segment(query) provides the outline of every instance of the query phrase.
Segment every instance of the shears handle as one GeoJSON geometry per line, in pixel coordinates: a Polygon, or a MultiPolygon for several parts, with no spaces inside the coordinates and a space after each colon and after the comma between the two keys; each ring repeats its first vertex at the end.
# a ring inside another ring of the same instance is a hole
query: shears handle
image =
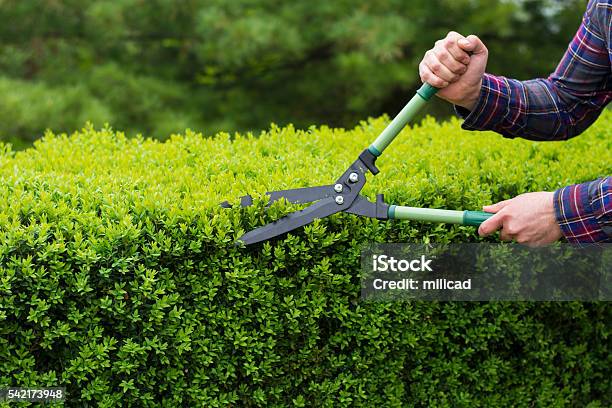
{"type": "Polygon", "coordinates": [[[369,151],[376,157],[380,156],[383,152],[406,125],[415,115],[430,99],[439,89],[434,87],[428,83],[424,83],[416,92],[416,93],[411,99],[368,148],[369,151]]]}
{"type": "Polygon", "coordinates": [[[390,205],[388,209],[388,219],[412,220],[430,222],[437,222],[457,224],[473,226],[478,226],[495,214],[481,211],[471,211],[467,210],[463,211],[454,210],[436,209],[412,207],[390,205]]]}

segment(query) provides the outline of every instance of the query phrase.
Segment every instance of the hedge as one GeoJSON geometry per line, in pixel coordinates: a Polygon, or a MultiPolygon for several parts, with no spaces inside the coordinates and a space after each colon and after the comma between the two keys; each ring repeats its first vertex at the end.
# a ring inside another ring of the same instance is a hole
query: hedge
{"type": "MultiPolygon", "coordinates": [[[[359,265],[360,247],[372,242],[480,242],[474,227],[394,221],[384,222],[338,213],[277,240],[245,248],[234,246],[234,240],[244,232],[299,208],[283,201],[264,212],[262,198],[249,208],[221,209],[219,202],[252,192],[331,183],[386,124],[385,118],[367,120],[350,130],[315,127],[305,130],[274,126],[259,135],[219,134],[210,139],[190,131],[162,143],[89,126],[71,136],[48,133],[30,149],[16,153],[3,146],[0,162],[0,386],[66,386],[69,406],[382,406],[386,407],[607,406],[611,404],[610,304],[604,303],[416,302],[374,303],[360,301],[359,265]]],[[[549,190],[611,173],[612,114],[607,111],[586,134],[566,142],[540,143],[461,131],[458,120],[438,124],[431,118],[403,132],[377,163],[382,173],[369,179],[364,194],[385,193],[388,202],[406,205],[469,210],[528,191],[549,190]]]]}

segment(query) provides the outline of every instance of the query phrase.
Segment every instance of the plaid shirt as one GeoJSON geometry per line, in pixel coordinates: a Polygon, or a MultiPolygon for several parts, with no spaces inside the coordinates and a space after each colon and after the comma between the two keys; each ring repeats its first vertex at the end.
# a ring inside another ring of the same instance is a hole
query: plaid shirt
{"type": "MultiPolygon", "coordinates": [[[[581,133],[597,119],[603,109],[612,99],[612,0],[590,0],[580,27],[555,71],[546,79],[521,81],[485,74],[479,100],[471,112],[458,107],[457,112],[465,118],[462,128],[472,130],[493,130],[508,138],[520,137],[532,140],[565,140],[581,133]]],[[[569,242],[612,242],[612,177],[605,177],[594,181],[563,187],[555,192],[554,199],[556,218],[564,235],[569,242]]]]}

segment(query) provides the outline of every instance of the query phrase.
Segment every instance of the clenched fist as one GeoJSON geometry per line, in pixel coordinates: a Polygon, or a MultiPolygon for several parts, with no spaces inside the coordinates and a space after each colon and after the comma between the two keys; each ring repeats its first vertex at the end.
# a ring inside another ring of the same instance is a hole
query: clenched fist
{"type": "Polygon", "coordinates": [[[481,224],[478,231],[481,236],[489,235],[501,228],[500,237],[503,241],[513,241],[530,246],[540,246],[549,244],[556,241],[562,237],[562,232],[557,222],[553,202],[554,192],[533,192],[523,194],[508,200],[484,207],[484,211],[496,214],[481,224]]]}
{"type": "Polygon", "coordinates": [[[432,49],[426,52],[424,57],[419,66],[419,72],[422,81],[440,89],[438,96],[452,103],[463,107],[471,111],[479,98],[482,80],[486,67],[488,55],[488,50],[481,40],[475,35],[465,37],[458,33],[450,31],[444,39],[437,41],[432,49]]]}

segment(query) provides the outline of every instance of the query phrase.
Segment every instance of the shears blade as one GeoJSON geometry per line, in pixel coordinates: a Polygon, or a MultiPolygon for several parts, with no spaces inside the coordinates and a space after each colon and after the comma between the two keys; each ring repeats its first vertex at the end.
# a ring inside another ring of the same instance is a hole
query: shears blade
{"type": "Polygon", "coordinates": [[[318,201],[305,209],[294,212],[280,219],[250,231],[241,236],[238,240],[248,245],[267,240],[281,235],[310,223],[316,219],[321,219],[345,209],[336,203],[333,197],[329,197],[318,201]]]}

